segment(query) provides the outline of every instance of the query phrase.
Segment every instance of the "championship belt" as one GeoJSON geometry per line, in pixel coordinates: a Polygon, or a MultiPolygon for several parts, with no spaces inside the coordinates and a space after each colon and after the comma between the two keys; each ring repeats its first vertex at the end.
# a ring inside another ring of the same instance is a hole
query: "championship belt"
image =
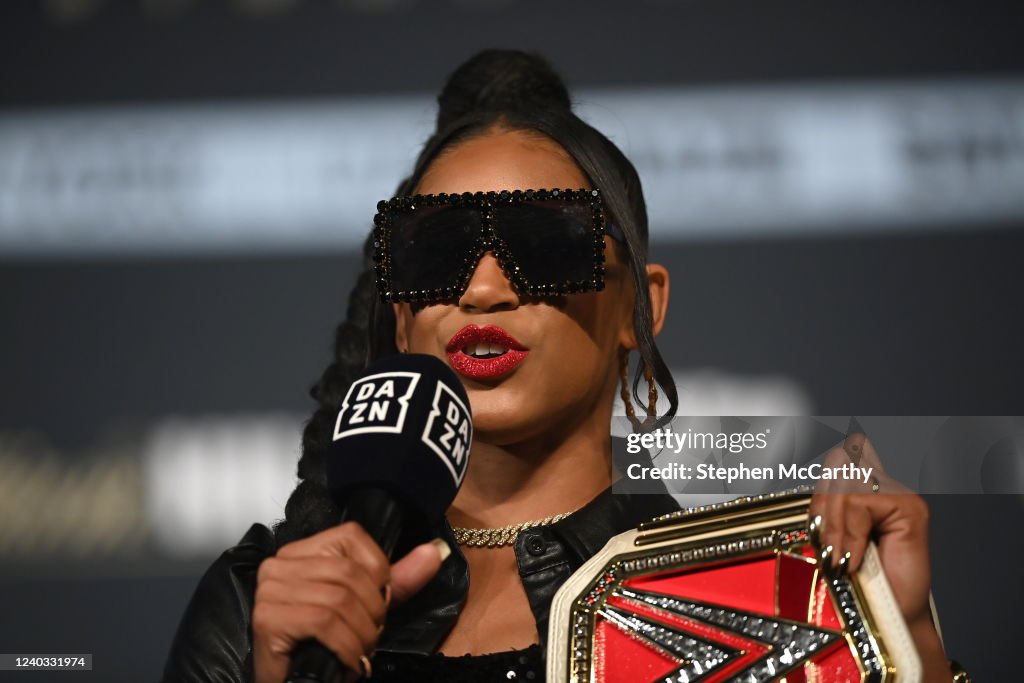
{"type": "Polygon", "coordinates": [[[920,660],[883,571],[874,544],[870,544],[860,570],[851,575],[829,571],[817,545],[815,530],[807,518],[811,493],[804,489],[682,510],[652,520],[614,538],[563,585],[552,601],[548,647],[547,676],[550,683],[721,682],[880,682],[919,683],[922,675],[920,660]]]}

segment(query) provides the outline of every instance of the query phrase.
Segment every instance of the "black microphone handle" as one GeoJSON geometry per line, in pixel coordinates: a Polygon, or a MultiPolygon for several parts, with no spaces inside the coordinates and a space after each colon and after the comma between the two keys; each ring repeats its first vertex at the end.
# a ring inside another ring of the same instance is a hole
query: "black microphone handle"
{"type": "MultiPolygon", "coordinates": [[[[373,487],[354,490],[348,498],[342,521],[357,521],[378,544],[389,559],[397,543],[403,524],[403,509],[391,494],[373,487]]],[[[297,644],[292,654],[290,675],[286,683],[342,683],[345,668],[332,651],[314,639],[307,639],[297,644]]]]}

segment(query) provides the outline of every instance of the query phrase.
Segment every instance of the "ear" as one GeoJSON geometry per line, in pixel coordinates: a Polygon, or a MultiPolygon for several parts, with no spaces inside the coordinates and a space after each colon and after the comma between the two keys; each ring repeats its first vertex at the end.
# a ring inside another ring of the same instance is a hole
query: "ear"
{"type": "Polygon", "coordinates": [[[401,303],[394,303],[392,306],[396,322],[395,329],[395,343],[396,347],[400,353],[406,353],[409,348],[409,343],[406,332],[408,320],[408,317],[412,315],[410,305],[401,303]]]}
{"type": "MultiPolygon", "coordinates": [[[[657,336],[663,328],[667,313],[670,291],[670,281],[669,274],[666,268],[658,263],[646,265],[648,293],[650,305],[652,335],[657,336]]],[[[620,337],[620,344],[625,348],[631,350],[638,347],[633,321],[633,305],[628,307],[629,311],[628,320],[624,321],[620,337]]]]}
{"type": "Polygon", "coordinates": [[[649,293],[652,315],[652,333],[655,337],[660,333],[664,325],[668,310],[670,291],[670,277],[667,269],[660,264],[647,264],[647,270],[649,293]]]}

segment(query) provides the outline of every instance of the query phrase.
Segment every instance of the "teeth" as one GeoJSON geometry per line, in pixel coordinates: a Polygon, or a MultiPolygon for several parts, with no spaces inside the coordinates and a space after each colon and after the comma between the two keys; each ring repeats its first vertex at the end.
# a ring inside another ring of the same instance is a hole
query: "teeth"
{"type": "Polygon", "coordinates": [[[465,354],[477,357],[482,357],[490,355],[500,355],[505,353],[509,349],[498,344],[483,342],[478,343],[472,343],[467,345],[464,350],[465,354]]]}

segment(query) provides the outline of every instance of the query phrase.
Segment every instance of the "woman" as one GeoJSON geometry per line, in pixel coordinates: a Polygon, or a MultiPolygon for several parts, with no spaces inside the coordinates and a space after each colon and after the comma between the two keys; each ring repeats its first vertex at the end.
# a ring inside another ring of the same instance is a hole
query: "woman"
{"type": "MultiPolygon", "coordinates": [[[[572,114],[565,85],[543,60],[517,52],[487,51],[457,69],[441,94],[437,128],[396,195],[451,195],[550,188],[599,189],[606,219],[603,247],[581,254],[565,252],[546,268],[578,267],[580,259],[593,258],[604,286],[530,291],[517,284],[513,263],[488,248],[476,261],[468,260],[465,280],[442,296],[384,296],[398,303],[378,304],[378,287],[394,290],[394,283],[375,277],[370,261],[375,247],[367,240],[367,266],[350,297],[348,318],[337,331],[335,360],[312,391],[320,406],[305,430],[298,485],[273,533],[258,524],[211,568],[200,584],[179,631],[164,679],[283,682],[295,644],[315,636],[351,670],[378,680],[499,680],[543,678],[541,652],[551,598],[561,583],[613,535],[678,506],[669,495],[611,496],[613,469],[609,425],[616,386],[631,407],[626,379],[628,353],[639,352],[638,375],[648,378],[648,414],[653,413],[658,387],[676,411],[675,385],[652,339],[664,325],[670,282],[664,267],[647,263],[647,221],[640,184],[633,166],[610,141],[572,114]],[[468,474],[447,516],[456,533],[446,528],[438,540],[418,547],[392,565],[356,523],[337,524],[339,513],[325,489],[324,451],[343,393],[366,359],[398,352],[431,354],[449,363],[460,375],[473,405],[474,439],[468,474]],[[465,533],[510,541],[497,547],[459,546],[465,533]],[[499,531],[526,522],[538,522],[520,534],[499,531]]],[[[917,496],[819,495],[812,507],[825,517],[824,541],[833,546],[836,562],[856,571],[870,532],[876,535],[885,567],[926,666],[927,681],[952,679],[928,611],[929,577],[925,507],[917,496]]]]}

